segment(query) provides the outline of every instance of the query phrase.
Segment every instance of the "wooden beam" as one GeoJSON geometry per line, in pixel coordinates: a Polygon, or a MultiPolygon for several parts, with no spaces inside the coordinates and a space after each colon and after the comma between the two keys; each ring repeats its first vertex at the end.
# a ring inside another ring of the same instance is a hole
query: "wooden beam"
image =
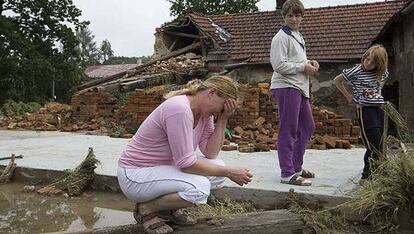
{"type": "Polygon", "coordinates": [[[183,37],[196,38],[201,38],[201,36],[192,34],[178,32],[166,31],[167,30],[163,31],[165,33],[171,35],[183,37]]]}
{"type": "Polygon", "coordinates": [[[171,44],[168,50],[171,51],[173,50],[175,45],[176,45],[177,41],[177,38],[175,38],[174,42],[171,44]]]}

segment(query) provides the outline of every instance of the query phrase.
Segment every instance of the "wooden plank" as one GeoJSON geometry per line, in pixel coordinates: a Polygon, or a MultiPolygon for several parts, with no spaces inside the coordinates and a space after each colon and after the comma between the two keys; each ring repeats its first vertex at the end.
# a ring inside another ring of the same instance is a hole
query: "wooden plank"
{"type": "MultiPolygon", "coordinates": [[[[303,233],[304,229],[304,224],[299,216],[286,210],[274,210],[262,212],[241,214],[232,216],[224,219],[222,225],[210,225],[206,222],[202,222],[193,226],[178,226],[174,231],[174,233],[186,234],[199,233],[207,234],[226,233],[258,233],[262,234],[285,233],[303,233]]],[[[134,224],[126,225],[93,229],[89,229],[84,231],[73,233],[94,233],[98,234],[121,233],[143,233],[142,226],[134,224]]]]}

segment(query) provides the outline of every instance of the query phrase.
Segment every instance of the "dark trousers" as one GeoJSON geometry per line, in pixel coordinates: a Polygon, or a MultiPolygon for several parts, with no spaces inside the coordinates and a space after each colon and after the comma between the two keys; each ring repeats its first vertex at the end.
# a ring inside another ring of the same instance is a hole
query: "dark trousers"
{"type": "Polygon", "coordinates": [[[367,149],[364,158],[364,166],[361,179],[366,179],[370,177],[372,171],[375,167],[377,161],[380,157],[382,153],[383,136],[384,120],[384,114],[380,106],[357,106],[357,114],[361,128],[361,133],[363,142],[367,149]]]}

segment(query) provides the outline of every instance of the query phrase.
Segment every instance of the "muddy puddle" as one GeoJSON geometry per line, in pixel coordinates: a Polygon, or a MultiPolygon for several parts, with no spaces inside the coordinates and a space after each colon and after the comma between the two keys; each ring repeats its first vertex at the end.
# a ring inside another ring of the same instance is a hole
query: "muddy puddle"
{"type": "Polygon", "coordinates": [[[33,233],[64,232],[62,231],[72,232],[81,231],[87,229],[129,224],[135,223],[131,212],[133,204],[120,194],[114,193],[92,192],[88,192],[79,197],[68,198],[63,196],[59,196],[53,197],[40,195],[34,192],[23,192],[24,184],[14,183],[4,185],[0,185],[0,233],[33,233]]]}

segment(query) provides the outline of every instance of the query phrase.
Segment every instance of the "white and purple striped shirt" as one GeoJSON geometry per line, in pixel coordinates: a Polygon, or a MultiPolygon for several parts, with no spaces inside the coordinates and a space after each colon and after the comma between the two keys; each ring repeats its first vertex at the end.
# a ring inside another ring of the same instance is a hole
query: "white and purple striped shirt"
{"type": "Polygon", "coordinates": [[[388,69],[384,74],[381,80],[378,80],[376,71],[368,71],[363,69],[361,63],[349,69],[343,69],[342,74],[352,88],[353,94],[353,99],[355,103],[365,106],[379,105],[384,103],[383,97],[381,94],[381,90],[389,74],[388,69]]]}

